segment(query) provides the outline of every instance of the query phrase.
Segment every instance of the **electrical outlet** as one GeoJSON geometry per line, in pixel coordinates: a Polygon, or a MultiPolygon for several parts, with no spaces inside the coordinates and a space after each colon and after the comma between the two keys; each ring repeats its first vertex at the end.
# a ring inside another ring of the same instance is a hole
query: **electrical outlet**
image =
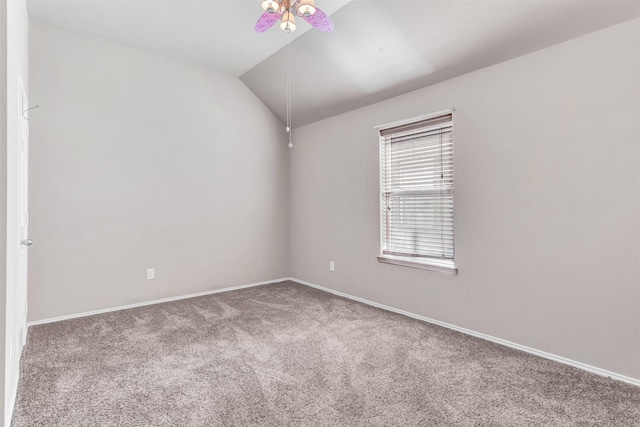
{"type": "Polygon", "coordinates": [[[330,271],[335,271],[335,265],[334,261],[330,261],[329,263],[329,267],[330,271]]]}
{"type": "Polygon", "coordinates": [[[151,280],[155,279],[155,269],[153,268],[149,268],[151,269],[147,269],[147,280],[151,280]]]}

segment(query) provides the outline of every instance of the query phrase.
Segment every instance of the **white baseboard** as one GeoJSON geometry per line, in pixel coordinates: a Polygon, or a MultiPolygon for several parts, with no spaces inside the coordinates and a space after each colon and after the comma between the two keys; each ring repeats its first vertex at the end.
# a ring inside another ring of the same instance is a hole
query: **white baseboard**
{"type": "Polygon", "coordinates": [[[178,296],[155,300],[137,303],[114,307],[73,314],[29,322],[27,323],[28,327],[38,325],[56,322],[99,314],[139,307],[144,306],[168,302],[208,295],[264,285],[290,280],[289,278],[282,278],[248,284],[212,290],[196,293],[178,296]]]}
{"type": "Polygon", "coordinates": [[[110,312],[173,301],[236,290],[280,282],[288,280],[369,305],[437,325],[509,347],[593,373],[602,376],[625,382],[640,387],[640,380],[566,358],[519,344],[468,329],[388,306],[308,282],[297,278],[290,277],[225,288],[144,302],[86,312],[52,318],[29,322],[27,326],[32,326],[110,312]]]}
{"type": "Polygon", "coordinates": [[[522,351],[547,359],[580,369],[602,376],[607,377],[637,386],[640,386],[640,380],[576,361],[563,357],[512,342],[440,321],[388,306],[338,291],[295,278],[287,278],[289,280],[314,288],[356,301],[392,312],[423,321],[434,324],[466,334],[522,351]]]}

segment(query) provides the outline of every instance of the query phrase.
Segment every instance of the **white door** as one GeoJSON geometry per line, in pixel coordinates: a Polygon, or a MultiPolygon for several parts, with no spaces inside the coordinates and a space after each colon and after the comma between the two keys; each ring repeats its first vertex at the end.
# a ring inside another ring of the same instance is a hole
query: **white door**
{"type": "MultiPolygon", "coordinates": [[[[18,259],[18,311],[19,315],[18,324],[18,336],[20,340],[20,347],[26,343],[27,305],[27,270],[28,248],[31,244],[28,234],[29,217],[28,212],[28,161],[29,123],[26,116],[21,117],[20,124],[19,172],[19,195],[19,231],[20,247],[18,259]]],[[[28,100],[21,80],[20,85],[20,94],[23,108],[23,112],[28,106],[28,100]]]]}

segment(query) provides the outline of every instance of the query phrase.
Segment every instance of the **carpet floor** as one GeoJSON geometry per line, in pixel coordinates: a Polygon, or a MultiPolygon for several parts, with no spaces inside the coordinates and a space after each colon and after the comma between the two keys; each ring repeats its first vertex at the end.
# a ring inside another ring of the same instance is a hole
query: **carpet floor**
{"type": "Polygon", "coordinates": [[[339,297],[292,282],[285,282],[31,327],[21,366],[21,376],[13,422],[14,427],[135,426],[614,426],[640,426],[640,388],[592,374],[476,338],[339,297]]]}

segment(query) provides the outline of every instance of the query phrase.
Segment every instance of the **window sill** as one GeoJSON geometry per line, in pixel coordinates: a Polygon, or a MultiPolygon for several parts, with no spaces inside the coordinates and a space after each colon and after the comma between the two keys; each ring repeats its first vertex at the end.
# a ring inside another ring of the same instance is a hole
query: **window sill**
{"type": "Polygon", "coordinates": [[[439,260],[418,260],[410,258],[397,257],[386,255],[377,256],[378,262],[391,264],[409,267],[429,270],[452,274],[457,274],[457,269],[455,266],[453,261],[439,260]]]}

